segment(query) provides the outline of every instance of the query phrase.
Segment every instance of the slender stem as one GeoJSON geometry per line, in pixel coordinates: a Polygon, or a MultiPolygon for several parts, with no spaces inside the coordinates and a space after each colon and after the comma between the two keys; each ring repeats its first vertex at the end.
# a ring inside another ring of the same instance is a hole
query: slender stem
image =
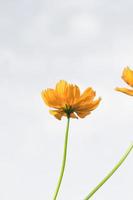
{"type": "Polygon", "coordinates": [[[62,180],[64,172],[66,162],[67,150],[68,138],[69,126],[70,122],[70,118],[68,116],[67,120],[68,118],[67,122],[66,131],[65,137],[64,148],[63,157],[61,169],[60,174],[57,185],[53,198],[53,200],[56,200],[60,187],[62,180]]]}
{"type": "Polygon", "coordinates": [[[99,188],[110,178],[121,165],[127,157],[131,151],[133,147],[133,143],[132,143],[127,150],[124,155],[123,155],[119,161],[115,166],[107,175],[106,177],[105,175],[105,177],[92,191],[88,194],[90,195],[88,195],[83,199],[86,200],[90,199],[99,188]]]}

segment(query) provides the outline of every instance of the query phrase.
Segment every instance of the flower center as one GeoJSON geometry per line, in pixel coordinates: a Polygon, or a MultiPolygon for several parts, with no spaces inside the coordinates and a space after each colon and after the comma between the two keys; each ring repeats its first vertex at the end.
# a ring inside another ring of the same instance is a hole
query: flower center
{"type": "Polygon", "coordinates": [[[69,118],[70,116],[70,114],[74,112],[74,108],[73,110],[72,106],[68,105],[65,105],[65,107],[63,109],[65,113],[66,113],[69,118]]]}

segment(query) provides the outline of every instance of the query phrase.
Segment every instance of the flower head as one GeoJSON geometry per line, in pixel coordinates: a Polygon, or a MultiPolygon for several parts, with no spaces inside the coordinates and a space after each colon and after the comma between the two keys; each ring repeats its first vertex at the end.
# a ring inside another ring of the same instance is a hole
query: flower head
{"type": "MultiPolygon", "coordinates": [[[[126,69],[125,67],[122,74],[122,78],[127,84],[133,88],[133,70],[131,70],[127,65],[126,69]]],[[[128,95],[133,96],[133,89],[123,88],[121,88],[117,87],[116,90],[124,93],[128,95]]]]}
{"type": "Polygon", "coordinates": [[[60,120],[61,120],[62,116],[65,116],[73,118],[79,118],[77,117],[83,118],[90,114],[92,110],[96,109],[100,102],[101,98],[94,100],[94,98],[96,95],[95,91],[90,87],[85,90],[82,94],[80,94],[80,90],[78,86],[76,85],[70,84],[63,80],[60,80],[56,85],[55,89],[49,89],[43,90],[41,94],[43,99],[47,106],[48,106],[55,109],[54,110],[50,110],[50,113],[55,117],[60,120]]]}

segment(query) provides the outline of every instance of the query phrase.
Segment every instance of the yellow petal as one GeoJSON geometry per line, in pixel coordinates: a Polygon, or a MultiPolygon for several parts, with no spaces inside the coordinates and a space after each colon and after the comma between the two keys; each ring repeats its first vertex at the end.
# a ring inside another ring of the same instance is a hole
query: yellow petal
{"type": "Polygon", "coordinates": [[[56,85],[56,86],[55,90],[60,97],[64,98],[65,97],[67,93],[68,83],[66,81],[63,80],[59,81],[56,85]]]}
{"type": "Polygon", "coordinates": [[[124,68],[122,76],[123,80],[129,85],[133,87],[133,69],[132,71],[129,67],[125,67],[127,68],[124,68]]]}
{"type": "Polygon", "coordinates": [[[81,118],[83,118],[90,114],[90,111],[76,111],[77,115],[81,118]]]}
{"type": "Polygon", "coordinates": [[[80,90],[78,86],[76,85],[74,85],[73,94],[73,95],[75,99],[75,100],[79,98],[80,96],[80,90]]]}
{"type": "Polygon", "coordinates": [[[93,100],[96,94],[94,90],[90,87],[88,87],[83,93],[80,97],[75,103],[73,106],[76,108],[78,106],[79,106],[84,103],[88,103],[93,100]]]}
{"type": "Polygon", "coordinates": [[[116,91],[118,91],[124,93],[128,95],[133,96],[133,90],[125,88],[118,88],[117,86],[116,91]]]}
{"type": "Polygon", "coordinates": [[[93,110],[97,108],[101,100],[101,98],[100,98],[96,100],[95,100],[88,105],[88,110],[92,111],[93,110]]]}
{"type": "Polygon", "coordinates": [[[78,120],[78,118],[75,113],[71,113],[70,116],[70,118],[77,118],[78,120]]]}
{"type": "Polygon", "coordinates": [[[63,112],[62,112],[58,110],[51,110],[49,111],[50,113],[51,114],[56,118],[59,120],[61,120],[62,116],[63,116],[63,112]]]}
{"type": "Polygon", "coordinates": [[[80,94],[80,90],[79,90],[78,86],[70,84],[63,80],[62,80],[56,84],[56,89],[55,89],[58,95],[62,100],[64,102],[64,106],[66,104],[70,105],[73,104],[74,101],[78,98],[79,98],[80,94]]]}
{"type": "Polygon", "coordinates": [[[50,107],[56,108],[60,108],[62,105],[62,100],[61,102],[58,96],[57,96],[55,91],[52,89],[48,89],[46,90],[41,92],[42,99],[43,99],[47,106],[48,105],[50,107]]]}
{"type": "Polygon", "coordinates": [[[77,108],[76,111],[83,111],[81,112],[91,111],[95,109],[96,109],[99,104],[101,100],[101,98],[98,99],[93,101],[87,104],[81,104],[80,107],[77,108]]]}
{"type": "Polygon", "coordinates": [[[78,86],[70,84],[68,86],[67,97],[66,95],[66,100],[69,105],[73,105],[73,104],[80,96],[80,91],[78,87],[78,86]]]}
{"type": "Polygon", "coordinates": [[[96,109],[99,104],[101,100],[101,98],[100,98],[96,100],[91,102],[92,103],[88,104],[80,105],[82,106],[75,111],[80,118],[83,118],[90,114],[92,110],[96,109]]]}
{"type": "Polygon", "coordinates": [[[87,100],[91,100],[90,101],[94,98],[96,94],[94,90],[90,87],[88,87],[83,93],[80,98],[85,101],[87,100]]]}

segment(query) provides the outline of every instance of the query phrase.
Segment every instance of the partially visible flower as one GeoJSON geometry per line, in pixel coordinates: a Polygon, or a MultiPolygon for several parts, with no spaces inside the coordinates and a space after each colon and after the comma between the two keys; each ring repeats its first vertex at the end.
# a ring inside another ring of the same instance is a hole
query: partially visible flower
{"type": "MultiPolygon", "coordinates": [[[[124,68],[122,75],[122,77],[121,77],[127,84],[133,88],[133,70],[132,70],[127,66],[128,67],[124,68]]],[[[123,88],[121,88],[117,87],[116,90],[124,93],[128,95],[133,96],[133,89],[123,88]]]]}
{"type": "Polygon", "coordinates": [[[55,89],[47,89],[42,91],[41,95],[43,99],[47,106],[48,106],[55,109],[54,110],[50,110],[50,113],[55,117],[60,120],[61,120],[62,116],[65,116],[73,118],[79,118],[77,117],[83,118],[90,114],[94,109],[96,109],[100,102],[101,98],[94,100],[95,95],[96,97],[96,92],[90,87],[87,88],[83,93],[84,94],[80,94],[80,90],[78,86],[70,84],[63,80],[60,80],[56,85],[55,89]]]}

